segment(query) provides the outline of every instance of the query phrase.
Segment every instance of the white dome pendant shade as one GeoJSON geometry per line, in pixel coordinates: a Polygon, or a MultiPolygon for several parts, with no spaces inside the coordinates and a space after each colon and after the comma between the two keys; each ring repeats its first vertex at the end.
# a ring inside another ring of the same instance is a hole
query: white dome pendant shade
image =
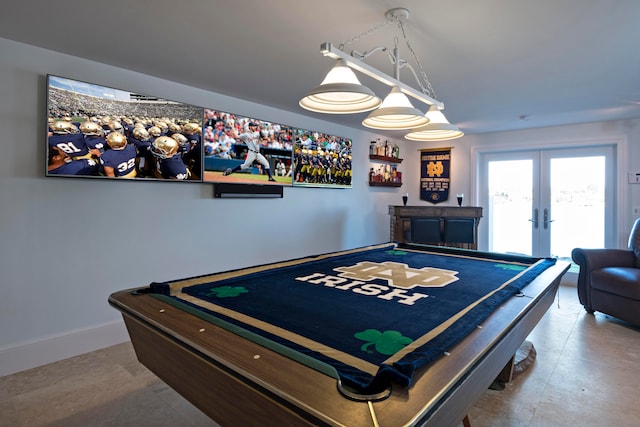
{"type": "Polygon", "coordinates": [[[380,98],[376,96],[374,92],[367,87],[362,85],[351,68],[347,66],[344,60],[340,59],[336,65],[331,69],[321,84],[312,90],[304,97],[299,101],[299,105],[308,110],[321,113],[344,114],[358,113],[373,110],[381,104],[380,98]]]}
{"type": "Polygon", "coordinates": [[[413,130],[405,136],[406,139],[414,141],[436,141],[456,139],[463,136],[464,134],[458,127],[448,122],[448,121],[442,112],[433,105],[427,110],[426,116],[429,120],[428,124],[413,130]]]}
{"type": "Polygon", "coordinates": [[[425,125],[429,123],[429,119],[419,110],[413,106],[405,94],[403,94],[397,86],[394,86],[389,94],[383,101],[379,108],[371,112],[366,119],[362,122],[363,126],[375,129],[388,130],[400,130],[411,129],[425,125]]]}

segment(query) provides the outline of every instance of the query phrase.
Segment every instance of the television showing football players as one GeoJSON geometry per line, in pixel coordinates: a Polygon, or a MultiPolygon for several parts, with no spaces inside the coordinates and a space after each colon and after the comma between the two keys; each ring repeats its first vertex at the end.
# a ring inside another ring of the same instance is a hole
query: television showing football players
{"type": "Polygon", "coordinates": [[[313,186],[343,188],[351,188],[352,180],[352,143],[350,139],[327,134],[300,129],[296,129],[295,134],[293,169],[293,186],[313,186]]]}
{"type": "Polygon", "coordinates": [[[118,179],[166,180],[194,182],[202,181],[202,132],[203,108],[52,75],[47,75],[47,176],[67,176],[118,179]]]}

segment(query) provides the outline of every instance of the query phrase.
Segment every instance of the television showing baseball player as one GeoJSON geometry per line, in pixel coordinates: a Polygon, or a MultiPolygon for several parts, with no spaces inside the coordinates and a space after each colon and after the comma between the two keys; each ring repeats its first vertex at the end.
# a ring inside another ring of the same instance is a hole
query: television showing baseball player
{"type": "Polygon", "coordinates": [[[202,182],[202,132],[203,108],[186,104],[52,75],[47,75],[47,155],[46,176],[148,180],[164,180],[194,182],[202,182]]]}
{"type": "Polygon", "coordinates": [[[204,181],[234,183],[252,183],[282,185],[292,186],[292,157],[294,137],[294,130],[288,126],[226,112],[205,108],[204,113],[203,139],[204,157],[204,181]]]}
{"type": "Polygon", "coordinates": [[[203,139],[204,149],[204,181],[232,183],[252,183],[299,186],[351,187],[351,140],[335,136],[293,127],[212,109],[204,109],[203,139]]]}

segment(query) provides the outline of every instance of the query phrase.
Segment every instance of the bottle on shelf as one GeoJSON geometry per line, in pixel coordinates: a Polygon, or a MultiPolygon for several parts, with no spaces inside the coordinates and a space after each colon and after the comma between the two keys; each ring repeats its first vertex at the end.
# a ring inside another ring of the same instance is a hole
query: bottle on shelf
{"type": "Polygon", "coordinates": [[[398,187],[402,186],[402,173],[398,171],[397,164],[402,163],[403,159],[399,158],[399,148],[398,144],[388,140],[382,141],[378,137],[377,141],[370,141],[370,158],[373,162],[369,172],[369,182],[371,186],[394,187],[398,187]]]}
{"type": "Polygon", "coordinates": [[[379,138],[377,143],[376,150],[376,155],[381,156],[383,155],[383,146],[379,138]]]}

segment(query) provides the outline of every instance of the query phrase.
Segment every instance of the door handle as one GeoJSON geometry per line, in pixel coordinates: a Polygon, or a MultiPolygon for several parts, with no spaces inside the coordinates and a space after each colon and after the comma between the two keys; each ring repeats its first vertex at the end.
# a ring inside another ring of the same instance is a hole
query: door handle
{"type": "Polygon", "coordinates": [[[544,229],[548,229],[548,224],[554,221],[554,220],[549,219],[549,214],[548,209],[545,208],[543,213],[543,217],[544,229]]]}
{"type": "MultiPolygon", "coordinates": [[[[538,227],[538,210],[536,207],[533,212],[533,218],[528,220],[528,221],[532,222],[535,229],[539,228],[538,227]]],[[[545,225],[546,227],[546,224],[545,225]]]]}

